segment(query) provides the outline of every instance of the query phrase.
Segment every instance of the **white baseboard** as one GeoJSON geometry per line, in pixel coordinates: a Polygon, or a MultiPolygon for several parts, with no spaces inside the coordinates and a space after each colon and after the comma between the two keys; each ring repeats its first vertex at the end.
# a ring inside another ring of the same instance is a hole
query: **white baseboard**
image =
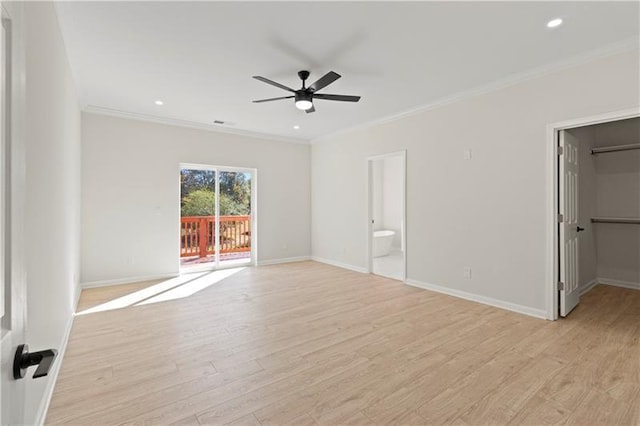
{"type": "Polygon", "coordinates": [[[365,268],[339,262],[332,260],[327,259],[314,256],[312,255],[311,260],[322,263],[338,267],[356,272],[363,273],[368,273],[368,270],[365,268]]]}
{"type": "Polygon", "coordinates": [[[600,284],[613,286],[631,289],[640,290],[640,283],[606,278],[598,278],[597,281],[600,284]]]}
{"type": "Polygon", "coordinates": [[[57,359],[56,359],[48,376],[48,380],[42,400],[36,416],[36,425],[44,425],[46,420],[46,416],[49,408],[55,387],[68,343],[73,324],[74,315],[77,309],[81,294],[81,287],[78,283],[74,296],[73,312],[68,321],[58,353],[57,359]]]}
{"type": "Polygon", "coordinates": [[[580,295],[582,296],[591,290],[598,284],[599,284],[599,280],[597,279],[595,279],[581,286],[580,291],[580,295]]]}
{"type": "Polygon", "coordinates": [[[525,306],[501,300],[496,299],[467,292],[437,285],[422,282],[412,279],[407,279],[405,283],[412,286],[449,295],[471,301],[476,302],[495,307],[526,315],[542,319],[547,319],[547,314],[546,310],[538,309],[525,306]]]}
{"type": "Polygon", "coordinates": [[[96,281],[90,282],[81,283],[81,288],[84,289],[107,286],[133,283],[153,280],[158,279],[162,279],[173,278],[179,275],[178,273],[168,273],[170,274],[165,274],[145,276],[132,277],[109,280],[96,281]]]}
{"type": "Polygon", "coordinates": [[[297,262],[312,260],[310,256],[297,256],[299,257],[281,258],[279,259],[261,260],[258,261],[258,266],[263,266],[279,264],[297,262]]]}

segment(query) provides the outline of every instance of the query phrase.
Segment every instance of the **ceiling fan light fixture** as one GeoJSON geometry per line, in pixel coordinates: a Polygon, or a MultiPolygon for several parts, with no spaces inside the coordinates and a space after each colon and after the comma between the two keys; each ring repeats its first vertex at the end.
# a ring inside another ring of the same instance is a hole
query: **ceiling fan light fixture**
{"type": "Polygon", "coordinates": [[[295,96],[295,104],[296,108],[297,108],[304,111],[309,109],[313,107],[312,98],[310,94],[305,92],[298,92],[295,96]]]}
{"type": "Polygon", "coordinates": [[[301,110],[306,110],[310,109],[313,105],[311,101],[307,100],[299,100],[295,102],[296,107],[301,110]]]}

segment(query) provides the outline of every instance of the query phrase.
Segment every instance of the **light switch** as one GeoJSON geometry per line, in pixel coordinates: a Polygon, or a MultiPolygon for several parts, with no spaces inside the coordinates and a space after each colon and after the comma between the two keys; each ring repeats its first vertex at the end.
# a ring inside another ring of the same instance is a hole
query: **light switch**
{"type": "Polygon", "coordinates": [[[464,160],[471,160],[472,156],[471,149],[465,149],[463,152],[464,160]]]}

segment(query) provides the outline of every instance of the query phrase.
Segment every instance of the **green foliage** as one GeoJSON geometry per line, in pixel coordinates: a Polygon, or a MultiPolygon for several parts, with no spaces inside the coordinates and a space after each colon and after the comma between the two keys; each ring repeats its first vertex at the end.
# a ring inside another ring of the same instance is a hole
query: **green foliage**
{"type": "Polygon", "coordinates": [[[248,215],[250,212],[250,202],[251,198],[250,183],[250,179],[248,174],[235,172],[220,172],[220,215],[248,215]]]}
{"type": "Polygon", "coordinates": [[[208,189],[213,193],[215,190],[215,174],[213,171],[205,170],[200,170],[182,169],[180,174],[181,186],[181,196],[184,197],[193,191],[201,189],[208,189]]]}
{"type": "MultiPolygon", "coordinates": [[[[181,180],[181,216],[211,216],[215,214],[215,173],[211,171],[182,169],[180,174],[181,180]]],[[[219,172],[220,206],[220,215],[250,215],[251,207],[250,202],[251,198],[250,175],[236,172],[219,172]]]]}
{"type": "Polygon", "coordinates": [[[215,214],[215,196],[214,192],[208,189],[197,189],[183,197],[181,208],[181,216],[185,217],[190,216],[210,216],[215,214]]]}

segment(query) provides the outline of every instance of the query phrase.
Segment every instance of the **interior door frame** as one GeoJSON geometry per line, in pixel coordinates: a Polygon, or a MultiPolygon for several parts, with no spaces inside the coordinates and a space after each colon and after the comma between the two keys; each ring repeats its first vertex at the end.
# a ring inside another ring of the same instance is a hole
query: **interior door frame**
{"type": "Polygon", "coordinates": [[[373,240],[372,236],[373,230],[373,183],[372,166],[374,161],[395,157],[401,157],[402,166],[401,193],[402,201],[401,205],[402,209],[401,218],[402,218],[401,231],[401,248],[403,252],[402,272],[401,279],[404,283],[407,278],[407,227],[406,208],[407,198],[406,194],[407,182],[407,149],[388,153],[371,156],[366,157],[366,194],[367,206],[366,210],[367,214],[366,221],[367,219],[367,233],[366,237],[367,245],[367,264],[366,273],[373,274],[373,240]]]}
{"type": "Polygon", "coordinates": [[[547,126],[547,190],[548,194],[547,201],[547,209],[549,213],[547,219],[547,278],[546,293],[547,319],[556,321],[559,317],[559,292],[558,287],[560,268],[559,245],[559,226],[558,217],[560,209],[559,186],[560,179],[559,175],[560,171],[558,155],[559,137],[561,131],[586,126],[640,117],[640,108],[633,108],[624,110],[616,111],[554,123],[547,126]]]}
{"type": "MultiPolygon", "coordinates": [[[[221,265],[219,261],[220,248],[219,241],[219,221],[215,220],[215,231],[216,261],[211,265],[186,269],[181,267],[180,260],[180,235],[181,229],[179,220],[177,233],[178,239],[177,262],[180,273],[200,272],[210,270],[218,270],[238,267],[251,266],[256,266],[258,257],[258,240],[257,223],[258,219],[257,196],[258,174],[257,168],[240,167],[190,163],[180,163],[178,173],[183,169],[202,170],[213,171],[216,173],[215,186],[215,193],[219,194],[219,185],[218,172],[234,172],[251,173],[251,210],[250,214],[251,226],[251,256],[249,262],[240,264],[221,265]]],[[[216,196],[215,205],[215,216],[219,218],[219,200],[216,196]]],[[[181,200],[181,188],[178,182],[178,200],[181,200]]],[[[177,211],[180,218],[180,203],[178,203],[177,211]]]]}
{"type": "Polygon", "coordinates": [[[27,291],[26,254],[24,238],[26,201],[25,196],[26,191],[25,94],[25,64],[24,5],[19,2],[2,2],[0,4],[3,25],[8,29],[5,47],[7,57],[6,96],[3,108],[7,108],[6,120],[2,129],[6,153],[3,157],[5,170],[5,233],[4,253],[9,255],[9,259],[5,259],[4,281],[9,284],[5,289],[5,312],[1,319],[0,336],[2,358],[0,385],[0,423],[23,424],[26,396],[25,392],[26,380],[14,380],[12,371],[13,359],[17,345],[24,343],[25,335],[27,331],[26,316],[27,291]]]}

